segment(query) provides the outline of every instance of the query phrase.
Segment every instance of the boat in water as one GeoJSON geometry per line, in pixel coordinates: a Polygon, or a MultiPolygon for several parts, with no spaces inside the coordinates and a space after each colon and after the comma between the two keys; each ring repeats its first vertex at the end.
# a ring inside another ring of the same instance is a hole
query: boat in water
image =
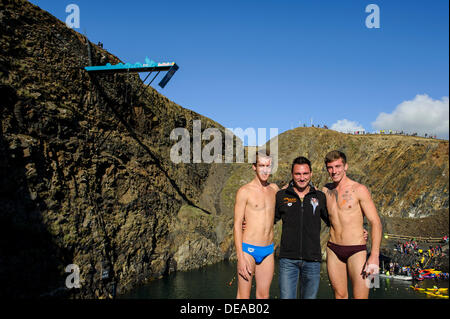
{"type": "Polygon", "coordinates": [[[404,280],[408,281],[413,280],[413,278],[412,276],[396,275],[392,275],[380,274],[380,277],[383,278],[395,279],[400,280],[404,280]]]}

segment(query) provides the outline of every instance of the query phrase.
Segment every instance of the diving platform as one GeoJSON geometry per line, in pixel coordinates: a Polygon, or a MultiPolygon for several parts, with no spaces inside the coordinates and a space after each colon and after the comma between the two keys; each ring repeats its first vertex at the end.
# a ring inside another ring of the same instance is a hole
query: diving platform
{"type": "Polygon", "coordinates": [[[159,84],[160,87],[164,88],[165,86],[179,68],[175,62],[163,62],[158,63],[153,61],[146,58],[144,63],[136,62],[135,64],[129,63],[119,63],[115,65],[108,63],[106,65],[98,66],[86,66],[84,69],[88,72],[94,74],[103,74],[124,73],[155,72],[168,71],[164,77],[159,84]]]}

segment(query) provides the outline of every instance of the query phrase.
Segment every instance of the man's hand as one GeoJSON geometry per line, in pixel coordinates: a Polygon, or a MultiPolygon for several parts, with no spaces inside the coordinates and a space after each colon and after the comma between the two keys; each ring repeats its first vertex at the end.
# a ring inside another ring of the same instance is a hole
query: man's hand
{"type": "Polygon", "coordinates": [[[249,281],[251,278],[252,274],[250,265],[244,256],[242,259],[238,259],[238,261],[237,266],[239,275],[245,279],[247,281],[249,281]]]}
{"type": "Polygon", "coordinates": [[[364,267],[363,271],[363,278],[366,278],[371,275],[374,275],[379,273],[379,260],[378,256],[372,255],[371,254],[366,263],[365,269],[364,267]]]}
{"type": "MultiPolygon", "coordinates": [[[[375,275],[375,274],[379,273],[379,260],[378,256],[372,255],[371,254],[366,263],[365,269],[364,267],[363,271],[363,277],[366,278],[371,275],[375,275]]],[[[368,238],[368,232],[364,227],[363,232],[363,236],[366,242],[367,242],[368,238]]]]}
{"type": "Polygon", "coordinates": [[[242,222],[242,230],[245,231],[246,227],[246,225],[245,218],[242,222]]]}

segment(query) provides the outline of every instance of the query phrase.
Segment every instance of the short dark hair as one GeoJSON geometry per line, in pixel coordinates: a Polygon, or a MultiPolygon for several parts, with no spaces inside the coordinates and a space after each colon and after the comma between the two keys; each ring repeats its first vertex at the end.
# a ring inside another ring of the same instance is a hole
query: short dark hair
{"type": "Polygon", "coordinates": [[[344,166],[346,163],[346,155],[342,152],[338,150],[334,150],[326,154],[325,159],[325,165],[326,165],[331,162],[335,161],[339,159],[342,159],[344,166]]]}
{"type": "Polygon", "coordinates": [[[310,171],[312,172],[311,163],[306,157],[301,156],[296,158],[293,161],[291,169],[291,172],[293,172],[294,166],[297,165],[305,164],[309,166],[310,171]]]}

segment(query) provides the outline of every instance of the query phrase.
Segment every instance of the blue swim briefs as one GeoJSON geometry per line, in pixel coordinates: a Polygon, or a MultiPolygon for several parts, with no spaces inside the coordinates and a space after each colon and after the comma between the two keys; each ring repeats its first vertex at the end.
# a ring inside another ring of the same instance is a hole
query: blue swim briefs
{"type": "Polygon", "coordinates": [[[251,255],[255,260],[256,264],[260,264],[265,258],[274,252],[274,244],[272,243],[271,245],[265,246],[257,246],[248,244],[243,242],[242,247],[243,251],[251,255]]]}

